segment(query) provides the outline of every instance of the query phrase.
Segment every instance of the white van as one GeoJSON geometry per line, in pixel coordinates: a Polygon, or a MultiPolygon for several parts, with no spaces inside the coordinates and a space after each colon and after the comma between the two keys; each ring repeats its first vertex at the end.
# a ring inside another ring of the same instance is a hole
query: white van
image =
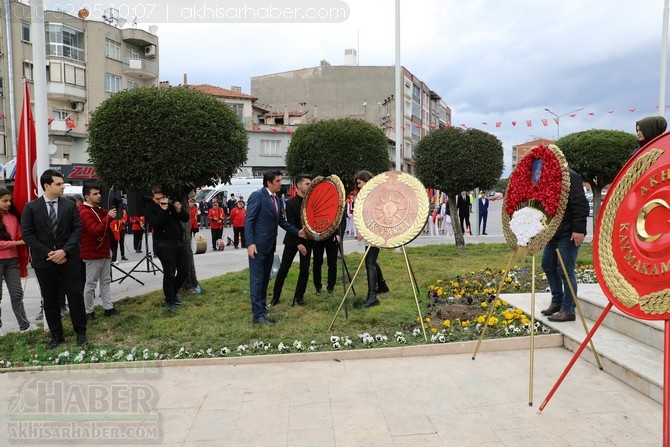
{"type": "Polygon", "coordinates": [[[236,177],[231,179],[229,183],[224,184],[222,183],[215,186],[206,186],[196,191],[194,198],[197,204],[203,197],[208,204],[215,196],[220,203],[225,202],[230,198],[230,194],[234,194],[237,199],[241,194],[246,202],[251,193],[263,187],[263,179],[255,177],[236,177]]]}

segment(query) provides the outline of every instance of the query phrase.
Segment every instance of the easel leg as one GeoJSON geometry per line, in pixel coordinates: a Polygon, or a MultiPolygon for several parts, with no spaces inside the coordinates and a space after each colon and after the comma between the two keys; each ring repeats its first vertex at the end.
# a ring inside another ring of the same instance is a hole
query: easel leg
{"type": "Polygon", "coordinates": [[[529,406],[533,406],[533,382],[534,360],[534,337],[535,329],[534,324],[535,298],[535,286],[536,264],[536,258],[534,254],[532,258],[531,287],[531,310],[530,353],[529,376],[529,397],[528,402],[529,406]]]}
{"type": "Polygon", "coordinates": [[[366,259],[368,252],[372,245],[368,245],[365,252],[363,257],[349,285],[333,319],[328,329],[330,331],[331,331],[337,317],[342,308],[345,303],[350,290],[352,290],[353,284],[358,274],[366,259]]]}
{"type": "Polygon", "coordinates": [[[571,360],[557,381],[548,394],[539,408],[539,412],[545,408],[549,401],[564,379],[584,349],[606,317],[613,305],[611,301],[610,301],[603,311],[587,336],[573,356],[571,360]]]}
{"type": "Polygon", "coordinates": [[[418,285],[413,271],[410,264],[404,245],[403,244],[402,250],[407,268],[416,304],[419,318],[423,332],[425,341],[428,341],[426,332],[421,311],[417,293],[418,289],[418,285]]]}
{"type": "MultiPolygon", "coordinates": [[[[558,258],[562,268],[564,276],[568,285],[570,292],[574,302],[581,321],[583,327],[586,334],[588,334],[588,328],[585,321],[580,305],[573,287],[571,281],[569,281],[568,273],[558,247],[556,250],[558,258]]],[[[590,346],[592,351],[594,355],[595,360],[599,369],[603,370],[598,354],[592,341],[590,341],[590,346]]]]}
{"type": "Polygon", "coordinates": [[[505,270],[505,275],[501,279],[495,298],[492,305],[491,305],[481,334],[472,357],[472,360],[475,360],[477,354],[481,344],[484,338],[488,323],[493,313],[495,308],[495,304],[499,298],[503,284],[504,284],[504,279],[508,276],[510,267],[515,256],[516,256],[517,252],[513,252],[510,257],[507,266],[505,270]]]}

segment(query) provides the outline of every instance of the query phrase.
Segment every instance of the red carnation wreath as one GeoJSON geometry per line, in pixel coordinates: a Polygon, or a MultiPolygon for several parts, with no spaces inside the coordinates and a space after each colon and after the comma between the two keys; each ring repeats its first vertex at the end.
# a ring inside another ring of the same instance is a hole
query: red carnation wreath
{"type": "Polygon", "coordinates": [[[538,252],[553,236],[563,217],[567,203],[570,185],[569,170],[564,155],[556,145],[546,147],[541,145],[535,147],[525,155],[511,175],[505,196],[503,208],[503,229],[507,240],[514,250],[522,246],[531,254],[538,252]]]}

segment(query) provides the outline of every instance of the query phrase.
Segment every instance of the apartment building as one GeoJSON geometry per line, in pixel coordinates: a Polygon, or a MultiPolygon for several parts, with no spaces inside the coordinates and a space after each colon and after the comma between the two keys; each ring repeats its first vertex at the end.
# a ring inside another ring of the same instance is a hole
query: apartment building
{"type": "MultiPolygon", "coordinates": [[[[0,21],[0,112],[4,117],[0,122],[0,163],[5,164],[5,176],[12,175],[12,160],[15,156],[18,125],[23,97],[22,83],[24,78],[32,82],[34,70],[46,70],[49,123],[49,144],[50,164],[64,173],[66,180],[75,183],[96,176],[88,162],[87,129],[92,110],[117,91],[143,86],[157,86],[159,74],[158,37],[153,33],[126,24],[126,19],[118,16],[118,12],[110,7],[99,20],[91,18],[88,11],[82,10],[75,15],[60,11],[45,11],[46,61],[33,61],[30,28],[30,9],[26,2],[11,0],[10,11],[3,11],[3,18],[9,14],[9,20],[0,21]]],[[[34,100],[34,91],[31,85],[31,96],[34,100]]]]}
{"type": "Polygon", "coordinates": [[[403,126],[398,133],[395,128],[395,66],[360,66],[347,55],[345,59],[347,65],[334,66],[326,61],[321,61],[319,66],[279,73],[251,77],[251,93],[268,110],[278,112],[300,108],[306,111],[303,121],[312,122],[321,119],[356,118],[363,119],[380,127],[389,139],[389,158],[395,164],[395,139],[400,138],[401,142],[402,170],[413,172],[414,149],[421,138],[434,129],[451,125],[451,110],[439,94],[432,90],[418,77],[403,67],[403,95],[402,102],[403,126]]]}
{"type": "Polygon", "coordinates": [[[533,148],[537,146],[542,145],[547,146],[556,142],[553,140],[541,138],[530,141],[512,146],[512,172],[514,170],[521,159],[533,148]]]}

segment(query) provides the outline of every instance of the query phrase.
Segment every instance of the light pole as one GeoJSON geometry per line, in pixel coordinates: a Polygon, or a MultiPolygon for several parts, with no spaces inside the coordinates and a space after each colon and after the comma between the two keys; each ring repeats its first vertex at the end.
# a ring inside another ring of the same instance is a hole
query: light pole
{"type": "Polygon", "coordinates": [[[548,108],[545,108],[545,111],[556,117],[557,131],[557,141],[560,137],[560,118],[576,112],[580,111],[584,109],[584,107],[581,107],[577,109],[560,115],[558,115],[552,111],[548,108]]]}

